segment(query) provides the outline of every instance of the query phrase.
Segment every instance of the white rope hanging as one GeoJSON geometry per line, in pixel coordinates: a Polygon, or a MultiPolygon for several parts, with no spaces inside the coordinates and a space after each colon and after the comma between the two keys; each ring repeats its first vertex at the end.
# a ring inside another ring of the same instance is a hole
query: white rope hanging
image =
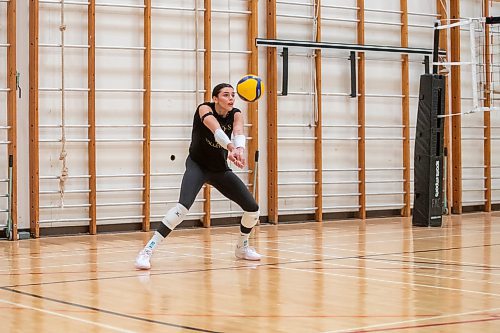
{"type": "Polygon", "coordinates": [[[64,69],[65,65],[64,58],[64,53],[65,41],[64,39],[66,27],[64,17],[64,0],[61,0],[61,22],[59,27],[61,34],[61,149],[59,159],[62,163],[61,174],[59,177],[59,183],[60,197],[61,207],[64,207],[65,182],[68,176],[68,169],[66,163],[66,159],[67,153],[65,149],[66,142],[65,125],[65,80],[64,69]]]}

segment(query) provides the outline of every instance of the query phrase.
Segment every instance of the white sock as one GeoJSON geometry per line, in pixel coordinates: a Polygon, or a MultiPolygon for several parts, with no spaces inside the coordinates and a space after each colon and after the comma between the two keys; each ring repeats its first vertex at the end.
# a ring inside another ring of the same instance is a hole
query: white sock
{"type": "Polygon", "coordinates": [[[152,237],[147,244],[146,243],[145,249],[150,249],[151,251],[155,249],[157,245],[163,241],[164,237],[157,231],[156,230],[154,234],[152,237]]]}
{"type": "Polygon", "coordinates": [[[238,240],[237,246],[238,248],[248,246],[248,242],[250,234],[250,233],[247,234],[240,232],[240,236],[238,240]]]}

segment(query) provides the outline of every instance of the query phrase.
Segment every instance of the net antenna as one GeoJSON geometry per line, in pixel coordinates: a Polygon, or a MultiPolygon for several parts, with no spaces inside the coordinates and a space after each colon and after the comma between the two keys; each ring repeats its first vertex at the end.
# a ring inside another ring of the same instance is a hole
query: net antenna
{"type": "Polygon", "coordinates": [[[496,94],[500,94],[500,77],[499,73],[500,69],[498,65],[500,58],[500,46],[498,39],[500,36],[500,17],[482,17],[478,18],[471,18],[456,20],[453,23],[441,25],[439,22],[435,24],[434,39],[434,50],[439,43],[439,31],[445,29],[450,29],[456,27],[463,27],[469,31],[470,57],[469,61],[451,62],[446,61],[446,57],[434,53],[433,60],[434,73],[438,67],[441,74],[449,73],[450,66],[471,66],[472,100],[472,108],[465,112],[439,116],[443,117],[467,114],[477,112],[496,111],[500,110],[500,108],[494,106],[495,97],[490,99],[490,105],[485,105],[486,93],[493,97],[496,94]]]}

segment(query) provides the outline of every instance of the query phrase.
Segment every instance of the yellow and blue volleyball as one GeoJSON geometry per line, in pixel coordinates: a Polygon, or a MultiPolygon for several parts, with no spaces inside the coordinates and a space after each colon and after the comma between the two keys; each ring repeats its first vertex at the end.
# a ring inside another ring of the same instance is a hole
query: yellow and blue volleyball
{"type": "Polygon", "coordinates": [[[261,96],[264,89],[264,85],[262,79],[256,75],[248,74],[241,78],[238,82],[236,86],[236,91],[240,98],[248,102],[254,102],[258,100],[261,96]]]}

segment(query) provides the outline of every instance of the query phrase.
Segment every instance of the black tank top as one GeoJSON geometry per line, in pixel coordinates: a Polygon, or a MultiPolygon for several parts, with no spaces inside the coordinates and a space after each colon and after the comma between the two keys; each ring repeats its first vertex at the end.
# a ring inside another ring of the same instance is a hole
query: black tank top
{"type": "Polygon", "coordinates": [[[199,105],[196,110],[193,121],[192,138],[189,150],[190,156],[197,164],[206,169],[212,171],[223,171],[230,170],[227,163],[228,151],[220,146],[215,140],[214,136],[210,129],[202,123],[199,113],[199,109],[202,105],[206,105],[210,107],[221,128],[230,139],[233,130],[234,114],[241,111],[235,107],[224,117],[218,115],[215,109],[215,103],[211,102],[206,102],[199,105]]]}

